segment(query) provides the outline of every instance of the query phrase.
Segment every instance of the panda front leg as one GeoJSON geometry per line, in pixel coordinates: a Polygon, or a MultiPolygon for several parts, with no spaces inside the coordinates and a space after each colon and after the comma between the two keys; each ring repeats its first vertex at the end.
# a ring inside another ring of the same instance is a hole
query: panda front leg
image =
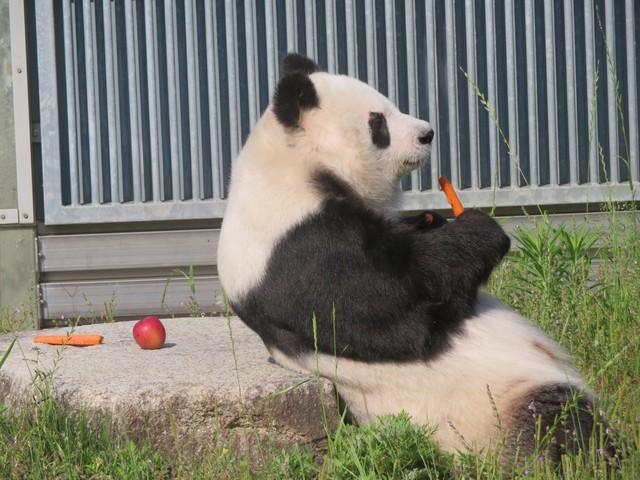
{"type": "Polygon", "coordinates": [[[474,307],[479,287],[488,280],[489,276],[509,250],[510,240],[504,231],[494,219],[479,210],[467,209],[460,216],[438,228],[429,230],[418,230],[413,234],[415,249],[414,259],[419,273],[429,290],[426,295],[443,305],[451,304],[461,315],[468,315],[474,307]]]}
{"type": "Polygon", "coordinates": [[[401,361],[432,358],[445,350],[452,334],[464,319],[473,313],[479,287],[508,250],[509,240],[495,220],[480,212],[468,210],[455,220],[433,230],[410,230],[396,222],[390,222],[343,202],[328,206],[323,214],[293,230],[281,240],[273,254],[263,283],[235,307],[245,322],[261,334],[266,343],[279,346],[291,355],[316,347],[321,352],[366,361],[401,361]]]}

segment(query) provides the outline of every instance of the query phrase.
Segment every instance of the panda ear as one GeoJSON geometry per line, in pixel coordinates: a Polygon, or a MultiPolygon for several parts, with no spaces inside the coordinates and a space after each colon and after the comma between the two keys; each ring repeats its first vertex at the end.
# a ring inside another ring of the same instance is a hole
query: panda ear
{"type": "Polygon", "coordinates": [[[316,90],[313,83],[307,74],[300,72],[296,72],[283,77],[277,85],[273,99],[272,106],[273,111],[282,125],[288,128],[294,128],[299,126],[299,120],[301,111],[319,107],[319,101],[316,90]]]}
{"type": "Polygon", "coordinates": [[[303,55],[296,53],[288,53],[284,58],[282,64],[281,73],[282,77],[295,73],[303,73],[309,75],[320,70],[319,66],[314,61],[303,55]]]}

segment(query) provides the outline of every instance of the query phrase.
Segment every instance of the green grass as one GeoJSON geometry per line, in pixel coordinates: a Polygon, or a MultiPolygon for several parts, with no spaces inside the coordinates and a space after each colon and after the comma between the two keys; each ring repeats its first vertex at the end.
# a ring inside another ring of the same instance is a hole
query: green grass
{"type": "MultiPolygon", "coordinates": [[[[304,449],[270,450],[256,463],[230,449],[221,447],[196,460],[184,454],[169,459],[145,445],[134,444],[122,433],[115,433],[107,423],[90,421],[80,412],[70,412],[50,399],[47,386],[53,377],[43,372],[34,381],[41,382],[40,395],[18,412],[0,409],[0,478],[139,479],[187,478],[272,479],[392,479],[503,478],[640,479],[640,236],[637,212],[619,212],[609,204],[608,224],[604,227],[567,225],[556,227],[543,220],[535,229],[516,231],[516,249],[493,276],[489,288],[491,292],[530,318],[568,350],[599,396],[601,409],[605,412],[613,429],[618,432],[618,448],[623,453],[619,470],[611,470],[594,450],[582,455],[565,457],[558,472],[543,460],[532,458],[519,471],[502,472],[495,454],[454,456],[441,452],[429,439],[432,429],[413,425],[406,415],[385,418],[378,424],[361,427],[342,424],[329,437],[326,448],[318,455],[304,449]]],[[[0,315],[0,326],[8,332],[24,319],[5,312],[0,315]]]]}
{"type": "MultiPolygon", "coordinates": [[[[517,251],[507,259],[493,277],[490,286],[491,292],[530,318],[548,334],[567,349],[598,395],[601,409],[606,415],[612,428],[619,432],[619,446],[624,458],[620,471],[606,473],[613,478],[640,479],[640,217],[637,211],[619,211],[635,205],[620,206],[606,205],[608,221],[604,227],[597,228],[589,225],[564,225],[554,228],[549,221],[542,221],[536,229],[516,232],[517,251]]],[[[608,478],[594,455],[585,458],[567,458],[563,465],[565,478],[608,478]]]]}
{"type": "Polygon", "coordinates": [[[94,428],[82,414],[68,412],[50,399],[43,399],[23,413],[18,415],[5,414],[0,416],[0,478],[68,479],[89,478],[156,478],[168,472],[169,466],[159,455],[144,447],[138,447],[125,439],[114,436],[106,426],[94,428]]]}

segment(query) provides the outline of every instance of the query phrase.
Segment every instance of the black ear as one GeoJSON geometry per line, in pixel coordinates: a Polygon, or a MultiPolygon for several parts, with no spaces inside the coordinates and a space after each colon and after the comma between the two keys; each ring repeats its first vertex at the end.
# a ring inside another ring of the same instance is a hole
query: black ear
{"type": "Polygon", "coordinates": [[[282,77],[295,73],[303,73],[308,75],[320,70],[317,64],[306,56],[296,53],[288,53],[284,58],[282,63],[281,74],[282,77]]]}
{"type": "Polygon", "coordinates": [[[281,79],[276,88],[272,104],[272,108],[280,123],[289,128],[294,128],[299,126],[299,118],[302,111],[320,106],[319,105],[319,100],[313,83],[306,73],[297,72],[285,76],[281,79]]]}

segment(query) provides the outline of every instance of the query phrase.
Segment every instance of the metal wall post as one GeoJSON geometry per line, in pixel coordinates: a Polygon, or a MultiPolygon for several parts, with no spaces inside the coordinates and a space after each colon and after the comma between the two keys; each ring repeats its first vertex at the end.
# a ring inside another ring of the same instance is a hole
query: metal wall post
{"type": "Polygon", "coordinates": [[[6,48],[0,48],[0,65],[4,67],[0,71],[0,75],[10,87],[0,91],[0,105],[14,107],[5,109],[0,141],[3,146],[0,158],[0,171],[4,173],[1,187],[4,191],[0,199],[0,315],[7,315],[17,323],[11,326],[17,328],[26,326],[23,322],[28,322],[30,326],[38,326],[38,307],[36,287],[35,234],[31,144],[31,127],[29,109],[29,90],[28,86],[25,11],[24,0],[0,0],[0,17],[6,20],[8,11],[8,29],[0,24],[0,42],[6,48]]]}

